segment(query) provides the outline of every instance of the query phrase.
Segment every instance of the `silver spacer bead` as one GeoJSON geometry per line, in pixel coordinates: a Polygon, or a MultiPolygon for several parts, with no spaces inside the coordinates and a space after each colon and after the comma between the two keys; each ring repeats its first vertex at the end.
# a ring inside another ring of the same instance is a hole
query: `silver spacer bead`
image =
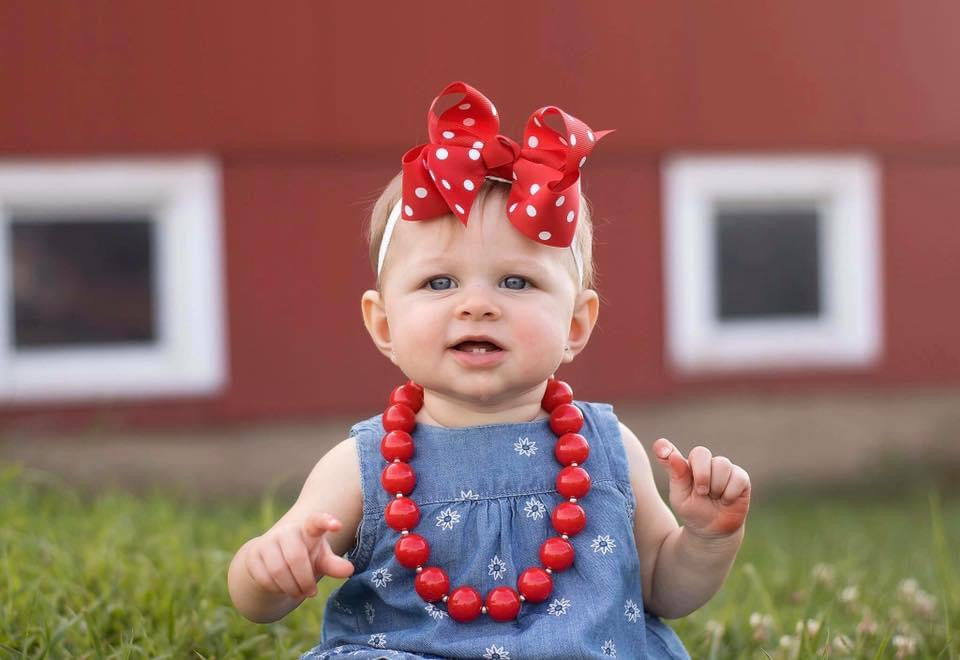
{"type": "Polygon", "coordinates": [[[486,606],[482,606],[481,611],[483,614],[487,614],[487,610],[486,606]]]}
{"type": "Polygon", "coordinates": [[[564,540],[568,540],[569,538],[570,537],[566,534],[562,534],[561,536],[564,540]]]}
{"type": "Polygon", "coordinates": [[[577,498],[575,497],[571,497],[568,502],[575,503],[577,502],[577,498]]]}
{"type": "Polygon", "coordinates": [[[396,492],[395,498],[402,498],[403,496],[404,495],[400,492],[398,492],[397,494],[396,492]]]}
{"type": "Polygon", "coordinates": [[[442,601],[443,603],[447,603],[449,599],[449,595],[445,595],[442,597],[442,601]]]}
{"type": "Polygon", "coordinates": [[[396,458],[392,461],[395,463],[397,463],[401,462],[399,458],[400,457],[394,457],[396,458]]]}
{"type": "Polygon", "coordinates": [[[415,570],[416,570],[417,573],[421,573],[423,570],[423,566],[421,565],[422,566],[417,566],[415,570]]]}
{"type": "Polygon", "coordinates": [[[576,462],[571,462],[570,466],[578,466],[578,463],[576,462]]]}
{"type": "Polygon", "coordinates": [[[545,568],[545,570],[548,574],[552,574],[553,572],[554,571],[550,568],[549,567],[545,568]]]}
{"type": "Polygon", "coordinates": [[[407,535],[411,532],[408,531],[410,530],[404,529],[401,531],[401,535],[407,535]]]}
{"type": "Polygon", "coordinates": [[[521,594],[519,597],[519,600],[522,602],[526,602],[526,600],[525,596],[521,594]]]}

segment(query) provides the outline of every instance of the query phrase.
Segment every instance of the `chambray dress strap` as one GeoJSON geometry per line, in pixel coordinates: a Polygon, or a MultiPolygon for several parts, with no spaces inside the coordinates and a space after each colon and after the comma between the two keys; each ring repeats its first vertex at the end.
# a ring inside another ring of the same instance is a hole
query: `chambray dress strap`
{"type": "Polygon", "coordinates": [[[363,506],[362,517],[357,529],[355,546],[343,556],[355,565],[355,575],[366,569],[376,542],[378,524],[383,518],[383,513],[388,502],[387,495],[379,481],[379,477],[384,460],[380,452],[380,442],[384,434],[380,414],[352,425],[349,435],[355,439],[360,466],[363,506]]]}
{"type": "MultiPolygon", "coordinates": [[[[619,420],[615,414],[613,406],[608,403],[584,402],[578,401],[577,405],[585,412],[585,425],[593,437],[600,440],[593,445],[598,445],[603,455],[604,468],[603,472],[606,477],[612,480],[625,499],[627,512],[632,521],[636,505],[631,483],[628,462],[622,440],[619,420]]],[[[593,454],[599,453],[597,447],[591,446],[591,454],[585,466],[592,478],[596,478],[594,468],[599,457],[593,454]]]]}

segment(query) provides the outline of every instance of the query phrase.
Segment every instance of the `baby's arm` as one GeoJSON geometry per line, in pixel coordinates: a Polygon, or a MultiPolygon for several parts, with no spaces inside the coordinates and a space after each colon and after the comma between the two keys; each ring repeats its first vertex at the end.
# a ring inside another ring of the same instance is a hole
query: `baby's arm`
{"type": "MultiPolygon", "coordinates": [[[[707,471],[710,493],[694,493],[693,471],[680,452],[665,440],[658,441],[655,448],[669,453],[661,462],[671,468],[671,503],[688,513],[685,526],[681,528],[657,491],[647,454],[636,436],[621,422],[620,429],[629,464],[631,482],[636,502],[634,530],[640,564],[644,603],[647,610],[664,618],[678,618],[691,613],[708,601],[719,589],[731,568],[744,534],[743,524],[749,501],[749,479],[745,471],[721,457],[713,459],[705,448],[699,448],[698,461],[708,458],[708,466],[717,461],[730,471],[715,469],[716,483],[711,483],[707,471]]],[[[703,480],[703,462],[697,467],[697,484],[703,480]]]]}
{"type": "Polygon", "coordinates": [[[234,604],[242,615],[254,622],[265,623],[280,619],[316,593],[316,582],[325,574],[345,578],[354,571],[350,562],[341,557],[354,544],[356,531],[362,515],[362,494],[360,470],[354,438],[348,438],[334,447],[318,461],[307,478],[296,502],[267,532],[247,541],[237,552],[228,570],[228,589],[234,604]]]}

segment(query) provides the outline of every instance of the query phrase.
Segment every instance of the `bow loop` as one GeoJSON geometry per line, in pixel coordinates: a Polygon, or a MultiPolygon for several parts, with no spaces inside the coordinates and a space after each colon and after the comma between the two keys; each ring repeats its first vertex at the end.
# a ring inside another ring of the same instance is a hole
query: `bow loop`
{"type": "Polygon", "coordinates": [[[564,247],[572,243],[580,213],[580,170],[598,140],[612,131],[607,130],[594,133],[584,122],[554,106],[547,106],[534,112],[527,121],[520,155],[514,167],[516,178],[508,203],[508,215],[515,227],[530,238],[549,245],[564,247]],[[558,115],[566,132],[562,134],[546,123],[546,116],[558,115]]]}
{"type": "Polygon", "coordinates": [[[479,140],[485,144],[493,140],[499,131],[500,124],[496,109],[486,97],[474,88],[462,82],[455,82],[448,85],[434,100],[428,112],[428,135],[431,143],[471,147],[479,140]],[[453,93],[462,93],[464,97],[438,115],[436,109],[440,100],[453,93]]]}

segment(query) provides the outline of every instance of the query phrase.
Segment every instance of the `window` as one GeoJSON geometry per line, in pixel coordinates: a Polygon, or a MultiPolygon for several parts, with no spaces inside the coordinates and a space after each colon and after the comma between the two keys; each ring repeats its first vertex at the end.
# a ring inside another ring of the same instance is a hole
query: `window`
{"type": "Polygon", "coordinates": [[[835,157],[712,157],[678,156],[667,161],[664,179],[667,348],[672,365],[684,372],[826,366],[868,365],[880,351],[880,291],[876,172],[871,159],[861,156],[835,157]]]}
{"type": "Polygon", "coordinates": [[[223,301],[220,266],[219,173],[214,163],[198,158],[171,160],[87,161],[0,161],[0,297],[0,399],[18,401],[203,394],[216,391],[224,381],[223,301]]]}

